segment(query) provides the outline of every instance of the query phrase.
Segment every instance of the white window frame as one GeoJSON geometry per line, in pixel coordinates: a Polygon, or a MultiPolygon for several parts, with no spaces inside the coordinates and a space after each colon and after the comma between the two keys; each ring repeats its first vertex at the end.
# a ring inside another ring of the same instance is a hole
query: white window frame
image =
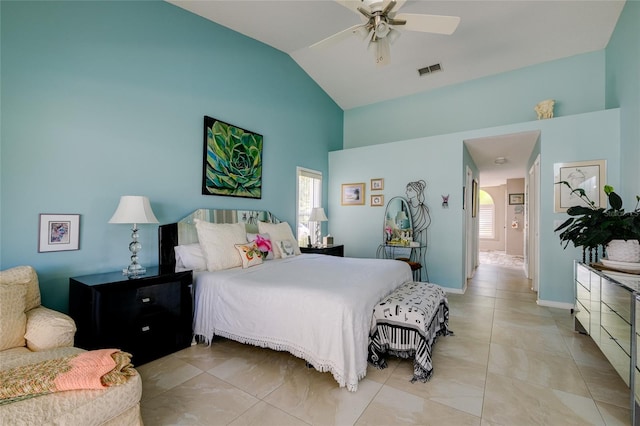
{"type": "MultiPolygon", "coordinates": [[[[319,181],[312,196],[311,205],[307,214],[308,216],[311,212],[311,208],[318,207],[322,207],[322,198],[323,176],[321,171],[305,168],[297,165],[296,170],[296,237],[300,245],[305,246],[307,245],[306,236],[300,235],[299,231],[302,225],[308,227],[312,245],[313,244],[321,242],[315,242],[315,233],[308,222],[301,221],[301,215],[305,215],[305,212],[301,212],[300,187],[299,188],[300,178],[303,176],[319,180],[319,181]]],[[[313,224],[314,230],[315,228],[315,224],[313,224]]]]}
{"type": "Polygon", "coordinates": [[[492,204],[479,204],[478,225],[478,231],[480,239],[489,240],[494,240],[496,237],[496,209],[495,202],[493,198],[489,193],[485,191],[485,193],[491,198],[492,204]],[[490,211],[491,217],[490,231],[490,235],[482,233],[482,223],[481,219],[483,216],[483,211],[490,211]]]}

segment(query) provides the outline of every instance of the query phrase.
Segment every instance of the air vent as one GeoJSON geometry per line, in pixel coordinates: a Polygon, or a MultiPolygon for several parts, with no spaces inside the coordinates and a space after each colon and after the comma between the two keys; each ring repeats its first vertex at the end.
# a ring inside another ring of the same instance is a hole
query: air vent
{"type": "Polygon", "coordinates": [[[441,71],[442,69],[441,64],[437,63],[439,64],[436,64],[425,67],[418,69],[418,72],[420,76],[422,76],[426,74],[430,74],[434,72],[441,71]]]}

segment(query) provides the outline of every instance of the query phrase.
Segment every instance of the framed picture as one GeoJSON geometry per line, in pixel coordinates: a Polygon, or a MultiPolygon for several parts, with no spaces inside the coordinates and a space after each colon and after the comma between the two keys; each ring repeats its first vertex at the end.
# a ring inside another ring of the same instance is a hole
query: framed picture
{"type": "Polygon", "coordinates": [[[370,184],[371,189],[372,191],[383,190],[384,188],[384,179],[382,178],[378,178],[376,179],[371,179],[370,184]]]}
{"type": "Polygon", "coordinates": [[[566,181],[575,189],[582,188],[587,196],[594,202],[596,206],[606,208],[607,204],[607,198],[604,192],[604,185],[606,181],[606,160],[593,160],[580,162],[558,163],[554,163],[554,193],[555,197],[554,208],[554,212],[566,212],[569,207],[580,205],[585,205],[576,193],[572,194],[570,189],[566,185],[556,184],[557,182],[566,181]]]}
{"type": "Polygon", "coordinates": [[[371,195],[370,201],[370,205],[373,206],[384,206],[384,195],[371,195]]]}
{"type": "Polygon", "coordinates": [[[349,184],[342,184],[341,191],[341,205],[365,205],[365,183],[351,183],[349,184]]]}
{"type": "Polygon", "coordinates": [[[512,205],[520,205],[524,204],[524,193],[515,193],[513,194],[509,194],[509,204],[512,205]]]}
{"type": "Polygon", "coordinates": [[[263,136],[259,134],[243,129],[210,117],[204,116],[204,144],[202,190],[202,195],[218,195],[261,199],[263,136]]]}
{"type": "Polygon", "coordinates": [[[38,252],[67,251],[79,249],[79,214],[40,214],[39,235],[39,241],[38,252]]]}
{"type": "Polygon", "coordinates": [[[479,194],[478,189],[478,181],[475,179],[473,179],[472,184],[472,217],[476,217],[478,213],[479,194]]]}

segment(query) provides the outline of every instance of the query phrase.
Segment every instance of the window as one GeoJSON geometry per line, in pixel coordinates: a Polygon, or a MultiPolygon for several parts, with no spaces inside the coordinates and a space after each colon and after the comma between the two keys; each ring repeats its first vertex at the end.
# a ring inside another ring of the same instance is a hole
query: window
{"type": "Polygon", "coordinates": [[[297,167],[297,237],[299,245],[306,246],[308,242],[308,237],[311,237],[311,243],[315,245],[315,232],[309,228],[309,218],[313,207],[321,207],[322,203],[322,173],[318,171],[297,167]]]}
{"type": "Polygon", "coordinates": [[[495,239],[495,207],[493,199],[487,192],[481,189],[479,193],[479,238],[484,239],[495,239]]]}

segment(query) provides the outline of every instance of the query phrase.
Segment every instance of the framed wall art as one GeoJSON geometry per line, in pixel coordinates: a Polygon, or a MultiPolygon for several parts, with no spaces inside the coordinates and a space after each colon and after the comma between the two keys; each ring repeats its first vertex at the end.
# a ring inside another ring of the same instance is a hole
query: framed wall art
{"type": "Polygon", "coordinates": [[[80,214],[40,214],[39,227],[39,239],[38,252],[69,251],[79,249],[79,230],[80,214]]]}
{"type": "Polygon", "coordinates": [[[348,184],[342,184],[341,189],[341,205],[365,205],[365,183],[350,183],[348,184]]]}
{"type": "Polygon", "coordinates": [[[370,184],[371,191],[383,190],[384,188],[384,179],[382,178],[378,178],[374,179],[371,179],[370,184]]]}
{"type": "Polygon", "coordinates": [[[590,161],[572,162],[554,164],[554,193],[555,197],[554,208],[554,212],[558,213],[562,212],[566,212],[569,207],[580,205],[585,205],[578,195],[574,193],[565,185],[556,183],[563,181],[567,181],[574,189],[580,188],[584,190],[586,195],[594,202],[596,206],[606,208],[607,204],[607,198],[604,192],[604,185],[606,181],[606,160],[594,160],[590,161]]]}
{"type": "Polygon", "coordinates": [[[370,201],[370,205],[373,206],[384,206],[384,195],[371,195],[370,201]]]}
{"type": "Polygon", "coordinates": [[[509,204],[512,205],[520,205],[524,204],[524,193],[515,193],[513,194],[509,194],[509,204]]]}
{"type": "Polygon", "coordinates": [[[210,117],[204,116],[204,144],[202,190],[202,195],[218,195],[261,199],[262,181],[262,162],[263,136],[259,134],[243,129],[210,117]]]}

